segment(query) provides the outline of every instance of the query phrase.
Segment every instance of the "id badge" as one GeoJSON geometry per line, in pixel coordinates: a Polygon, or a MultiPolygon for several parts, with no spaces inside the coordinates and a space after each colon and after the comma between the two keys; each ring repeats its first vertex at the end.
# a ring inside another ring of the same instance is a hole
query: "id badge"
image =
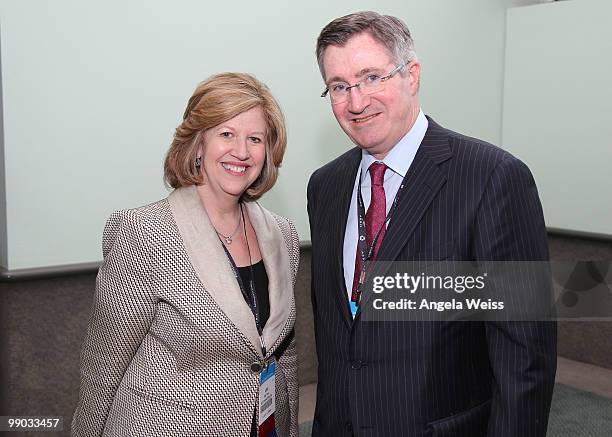
{"type": "Polygon", "coordinates": [[[267,367],[264,368],[260,374],[259,401],[259,410],[258,437],[276,437],[274,414],[275,410],[275,378],[276,362],[273,357],[268,363],[267,367]]]}

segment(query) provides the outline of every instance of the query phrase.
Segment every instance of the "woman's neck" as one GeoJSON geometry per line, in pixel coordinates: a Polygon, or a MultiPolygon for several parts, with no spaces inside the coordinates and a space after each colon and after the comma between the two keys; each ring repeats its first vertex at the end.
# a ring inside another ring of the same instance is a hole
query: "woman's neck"
{"type": "Polygon", "coordinates": [[[236,221],[239,214],[239,197],[228,195],[217,195],[207,188],[206,185],[198,185],[197,190],[200,198],[205,208],[210,219],[218,230],[221,231],[223,229],[235,226],[236,221]],[[222,229],[217,226],[220,225],[222,229]]]}

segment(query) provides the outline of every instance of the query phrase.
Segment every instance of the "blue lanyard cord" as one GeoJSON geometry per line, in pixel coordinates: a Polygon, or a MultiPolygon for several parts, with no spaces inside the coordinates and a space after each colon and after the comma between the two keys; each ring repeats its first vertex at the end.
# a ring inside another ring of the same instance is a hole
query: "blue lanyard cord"
{"type": "Polygon", "coordinates": [[[405,186],[403,181],[395,196],[391,207],[386,215],[385,220],[377,231],[369,247],[366,242],[365,207],[361,192],[362,170],[360,170],[357,193],[358,213],[358,241],[359,255],[361,259],[361,269],[357,289],[357,296],[360,297],[363,285],[365,281],[368,271],[367,264],[371,258],[378,239],[382,231],[393,215],[396,211],[399,199],[405,186]]]}

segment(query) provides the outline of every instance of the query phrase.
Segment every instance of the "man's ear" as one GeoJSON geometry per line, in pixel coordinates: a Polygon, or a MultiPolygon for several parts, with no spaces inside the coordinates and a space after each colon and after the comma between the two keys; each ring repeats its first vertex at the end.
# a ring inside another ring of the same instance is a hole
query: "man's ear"
{"type": "Polygon", "coordinates": [[[407,65],[407,73],[409,77],[409,82],[411,93],[413,96],[417,94],[419,90],[420,84],[420,72],[421,66],[418,61],[414,61],[407,65]]]}

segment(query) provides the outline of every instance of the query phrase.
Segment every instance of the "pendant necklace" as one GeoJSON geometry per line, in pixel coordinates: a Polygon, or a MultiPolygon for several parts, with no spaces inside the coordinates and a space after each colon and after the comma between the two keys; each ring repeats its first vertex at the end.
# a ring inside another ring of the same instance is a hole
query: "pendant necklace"
{"type": "Polygon", "coordinates": [[[229,245],[231,244],[233,240],[232,240],[234,236],[240,227],[241,221],[241,216],[239,213],[238,219],[239,219],[236,227],[233,232],[229,235],[224,235],[217,230],[213,225],[213,227],[218,235],[220,237],[224,239],[226,244],[229,245]]]}

